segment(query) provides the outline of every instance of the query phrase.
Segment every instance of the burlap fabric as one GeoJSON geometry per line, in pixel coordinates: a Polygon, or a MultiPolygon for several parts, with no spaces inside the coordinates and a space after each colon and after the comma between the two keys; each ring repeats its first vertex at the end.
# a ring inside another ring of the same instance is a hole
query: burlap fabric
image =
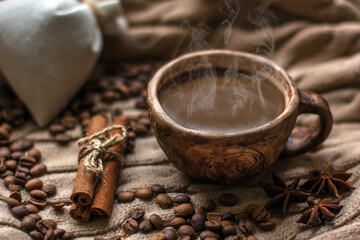
{"type": "MultiPolygon", "coordinates": [[[[274,231],[264,232],[256,227],[254,235],[260,239],[359,239],[360,233],[360,114],[360,2],[356,0],[328,1],[318,0],[276,0],[261,14],[273,19],[267,10],[275,12],[278,17],[276,25],[272,22],[265,24],[265,30],[254,29],[249,19],[235,19],[228,45],[224,44],[223,12],[218,9],[226,9],[225,1],[207,0],[184,0],[162,1],[128,0],[123,2],[131,28],[122,36],[108,36],[105,40],[105,51],[102,59],[123,59],[168,58],[190,49],[187,44],[192,41],[188,26],[197,26],[198,21],[205,21],[213,28],[205,38],[213,48],[226,48],[261,53],[271,57],[288,71],[299,88],[311,90],[320,93],[328,100],[335,122],[332,132],[320,150],[311,152],[295,157],[278,159],[272,167],[253,179],[235,186],[227,186],[202,183],[186,178],[169,163],[159,147],[154,137],[137,139],[135,153],[127,156],[125,167],[122,171],[117,191],[135,190],[141,187],[148,187],[155,183],[164,184],[171,197],[183,192],[190,195],[195,206],[199,206],[200,202],[207,198],[217,198],[222,192],[232,192],[240,198],[238,204],[232,208],[219,206],[217,210],[221,212],[229,211],[236,212],[250,203],[264,204],[270,199],[262,189],[260,183],[271,181],[271,171],[275,172],[289,181],[295,178],[306,178],[309,170],[325,168],[329,164],[333,164],[336,169],[343,169],[354,174],[348,181],[356,187],[352,194],[342,199],[341,203],[344,207],[332,223],[316,228],[310,229],[295,223],[299,217],[298,211],[307,204],[291,204],[288,216],[284,219],[275,214],[278,224],[274,231]],[[269,40],[269,30],[273,33],[274,48],[258,48],[264,40],[269,40]],[[180,24],[185,19],[188,23],[180,24]],[[183,39],[182,44],[176,45],[183,39]]],[[[49,207],[40,213],[42,217],[56,220],[59,227],[74,232],[78,239],[91,239],[97,235],[110,236],[122,234],[121,226],[132,208],[142,207],[148,216],[157,212],[167,223],[173,216],[172,209],[163,210],[152,200],[148,201],[136,200],[127,204],[115,203],[111,219],[97,219],[87,223],[77,223],[69,217],[68,212],[71,205],[69,200],[76,174],[78,147],[73,143],[66,147],[61,147],[53,143],[43,143],[39,142],[35,145],[42,150],[49,173],[41,178],[45,183],[52,183],[58,186],[58,193],[50,201],[59,200],[68,203],[61,215],[49,207]]],[[[0,183],[0,239],[30,239],[29,236],[19,230],[20,222],[12,216],[4,200],[10,192],[0,183]]],[[[34,139],[45,139],[50,137],[46,130],[37,129],[33,123],[28,122],[23,128],[15,133],[13,137],[25,136],[34,139]]],[[[262,1],[240,1],[240,16],[248,16],[248,12],[254,7],[259,11],[263,11],[262,1]]],[[[124,108],[126,113],[136,113],[133,102],[116,103],[124,108]]],[[[127,239],[146,239],[150,236],[138,233],[127,239]]],[[[74,130],[74,136],[78,135],[80,130],[74,130]]],[[[29,196],[24,190],[23,196],[29,196]]]]}

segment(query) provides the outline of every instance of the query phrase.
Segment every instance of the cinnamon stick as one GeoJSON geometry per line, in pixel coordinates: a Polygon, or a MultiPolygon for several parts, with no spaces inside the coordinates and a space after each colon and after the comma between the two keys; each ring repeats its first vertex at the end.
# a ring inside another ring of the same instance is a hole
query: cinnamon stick
{"type": "MultiPolygon", "coordinates": [[[[118,177],[121,167],[118,161],[114,159],[109,156],[108,155],[105,159],[104,169],[100,178],[98,188],[93,200],[93,202],[90,209],[92,214],[103,216],[110,217],[112,210],[118,177]]],[[[122,116],[115,116],[113,125],[121,125],[127,128],[129,123],[126,117],[122,116]]],[[[118,153],[123,156],[125,150],[126,144],[126,138],[122,143],[115,146],[109,149],[118,153]]],[[[121,134],[121,129],[111,131],[111,135],[121,134]]]]}
{"type": "MultiPolygon", "coordinates": [[[[92,202],[94,193],[96,185],[97,178],[96,174],[93,173],[88,170],[87,169],[84,164],[84,157],[79,161],[77,174],[73,191],[71,196],[71,200],[76,204],[85,205],[83,206],[90,205],[92,202]]],[[[91,118],[86,136],[90,136],[106,128],[107,124],[107,118],[103,115],[96,115],[91,118]]]]}
{"type": "Polygon", "coordinates": [[[74,219],[81,222],[85,222],[89,221],[91,213],[90,210],[90,205],[84,206],[79,204],[75,204],[73,203],[71,208],[69,212],[70,216],[74,219]]]}

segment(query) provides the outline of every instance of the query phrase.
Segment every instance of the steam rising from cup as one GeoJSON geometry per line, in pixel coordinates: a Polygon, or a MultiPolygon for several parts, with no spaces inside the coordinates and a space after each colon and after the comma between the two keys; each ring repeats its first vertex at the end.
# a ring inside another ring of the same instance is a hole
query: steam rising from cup
{"type": "MultiPolygon", "coordinates": [[[[239,111],[243,111],[244,106],[249,104],[252,106],[254,96],[250,94],[249,89],[256,89],[256,98],[261,103],[261,107],[265,109],[269,109],[273,108],[272,103],[265,100],[263,92],[262,82],[271,76],[273,69],[265,65],[261,65],[255,71],[244,73],[237,70],[243,59],[234,57],[233,63],[229,65],[227,69],[222,70],[221,77],[222,84],[219,86],[219,70],[214,68],[209,62],[208,55],[201,58],[201,65],[205,67],[200,71],[195,71],[189,70],[186,77],[186,81],[192,81],[195,79],[204,78],[208,81],[194,81],[190,100],[186,106],[187,117],[190,118],[197,112],[207,112],[217,114],[218,108],[215,103],[218,91],[221,91],[220,87],[234,86],[231,97],[235,99],[231,108],[232,116],[238,116],[239,111]]],[[[269,58],[273,58],[274,48],[275,47],[273,34],[270,27],[270,23],[276,20],[275,14],[268,9],[269,3],[261,4],[255,9],[248,13],[248,19],[256,28],[260,39],[266,39],[266,41],[261,43],[257,43],[258,47],[255,50],[255,54],[262,55],[269,58]]],[[[184,21],[181,26],[187,29],[186,35],[190,37],[190,42],[187,47],[185,52],[193,52],[212,49],[210,45],[206,40],[212,32],[212,28],[202,21],[192,26],[189,22],[184,21]]],[[[226,0],[224,8],[219,10],[223,13],[224,19],[221,24],[224,30],[224,45],[227,46],[230,41],[233,25],[239,16],[240,10],[240,5],[239,1],[233,0],[226,0]]],[[[171,84],[176,87],[176,92],[175,96],[178,100],[178,105],[173,107],[183,108],[182,104],[184,97],[189,98],[188,94],[185,95],[180,81],[173,79],[171,84]]],[[[179,46],[174,51],[174,57],[178,53],[179,46]]],[[[249,114],[253,111],[252,107],[248,108],[249,114]]]]}

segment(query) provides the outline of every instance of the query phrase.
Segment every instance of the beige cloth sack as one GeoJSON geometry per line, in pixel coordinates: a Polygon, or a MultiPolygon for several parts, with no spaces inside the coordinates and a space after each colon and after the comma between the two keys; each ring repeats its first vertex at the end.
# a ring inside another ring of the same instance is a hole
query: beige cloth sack
{"type": "Polygon", "coordinates": [[[104,25],[104,29],[112,32],[122,28],[123,24],[114,21],[120,12],[119,0],[109,0],[87,1],[88,5],[75,0],[12,0],[0,2],[0,68],[9,84],[15,92],[23,101],[37,123],[41,126],[45,125],[57,115],[68,103],[81,87],[90,73],[102,50],[102,35],[98,21],[104,25]],[[94,12],[99,16],[97,21],[94,12]]]}

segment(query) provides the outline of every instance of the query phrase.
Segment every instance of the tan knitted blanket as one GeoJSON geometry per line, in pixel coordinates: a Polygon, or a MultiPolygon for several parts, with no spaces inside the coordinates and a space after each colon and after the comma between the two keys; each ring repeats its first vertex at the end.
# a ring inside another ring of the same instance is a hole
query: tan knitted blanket
{"type": "MultiPolygon", "coordinates": [[[[238,204],[233,207],[217,207],[220,212],[231,211],[236,212],[250,203],[265,204],[269,198],[259,184],[271,181],[271,172],[274,171],[288,181],[297,178],[306,178],[310,169],[322,169],[333,163],[335,169],[343,169],[353,174],[349,181],[356,188],[352,194],[342,199],[341,203],[344,207],[334,221],[321,227],[310,229],[296,223],[304,203],[291,205],[286,219],[277,216],[277,225],[275,230],[268,232],[255,228],[254,235],[259,239],[360,239],[360,81],[360,0],[275,0],[269,5],[270,1],[260,0],[255,1],[187,0],[152,1],[140,0],[124,0],[123,4],[131,28],[121,36],[105,36],[104,60],[121,60],[169,59],[184,52],[210,48],[224,48],[258,53],[269,57],[286,69],[299,88],[314,91],[323,95],[329,103],[335,122],[330,136],[324,143],[322,149],[295,157],[278,159],[272,167],[250,182],[245,182],[235,186],[217,185],[202,183],[186,178],[169,163],[153,137],[137,139],[134,153],[125,158],[125,167],[121,172],[117,191],[131,191],[157,183],[165,186],[171,197],[183,192],[190,195],[195,206],[199,206],[202,200],[209,197],[216,199],[221,193],[230,192],[240,197],[238,204]]],[[[71,205],[69,200],[76,174],[78,149],[74,142],[63,148],[54,143],[37,142],[36,146],[43,152],[43,160],[48,167],[50,173],[40,178],[46,183],[53,183],[58,187],[58,193],[48,200],[59,200],[67,203],[62,213],[56,213],[50,206],[40,213],[41,217],[54,219],[60,228],[74,232],[78,239],[92,239],[95,235],[110,236],[123,234],[121,225],[128,216],[130,210],[137,207],[143,208],[147,214],[157,213],[168,223],[173,216],[172,209],[162,209],[156,204],[154,199],[150,201],[137,200],[126,204],[115,203],[111,219],[97,219],[87,223],[78,223],[70,218],[68,212],[71,205]]],[[[0,239],[31,239],[19,229],[21,223],[12,216],[4,200],[11,193],[1,182],[0,187],[0,239]]],[[[46,139],[51,137],[46,130],[37,128],[32,121],[28,121],[25,126],[15,132],[13,138],[25,136],[32,139],[46,139]]],[[[117,103],[128,113],[134,111],[134,102],[117,103]]],[[[138,233],[127,239],[147,239],[150,235],[138,233]]],[[[81,129],[75,129],[73,135],[79,135],[81,129]]],[[[23,196],[29,196],[24,190],[23,196]]]]}

